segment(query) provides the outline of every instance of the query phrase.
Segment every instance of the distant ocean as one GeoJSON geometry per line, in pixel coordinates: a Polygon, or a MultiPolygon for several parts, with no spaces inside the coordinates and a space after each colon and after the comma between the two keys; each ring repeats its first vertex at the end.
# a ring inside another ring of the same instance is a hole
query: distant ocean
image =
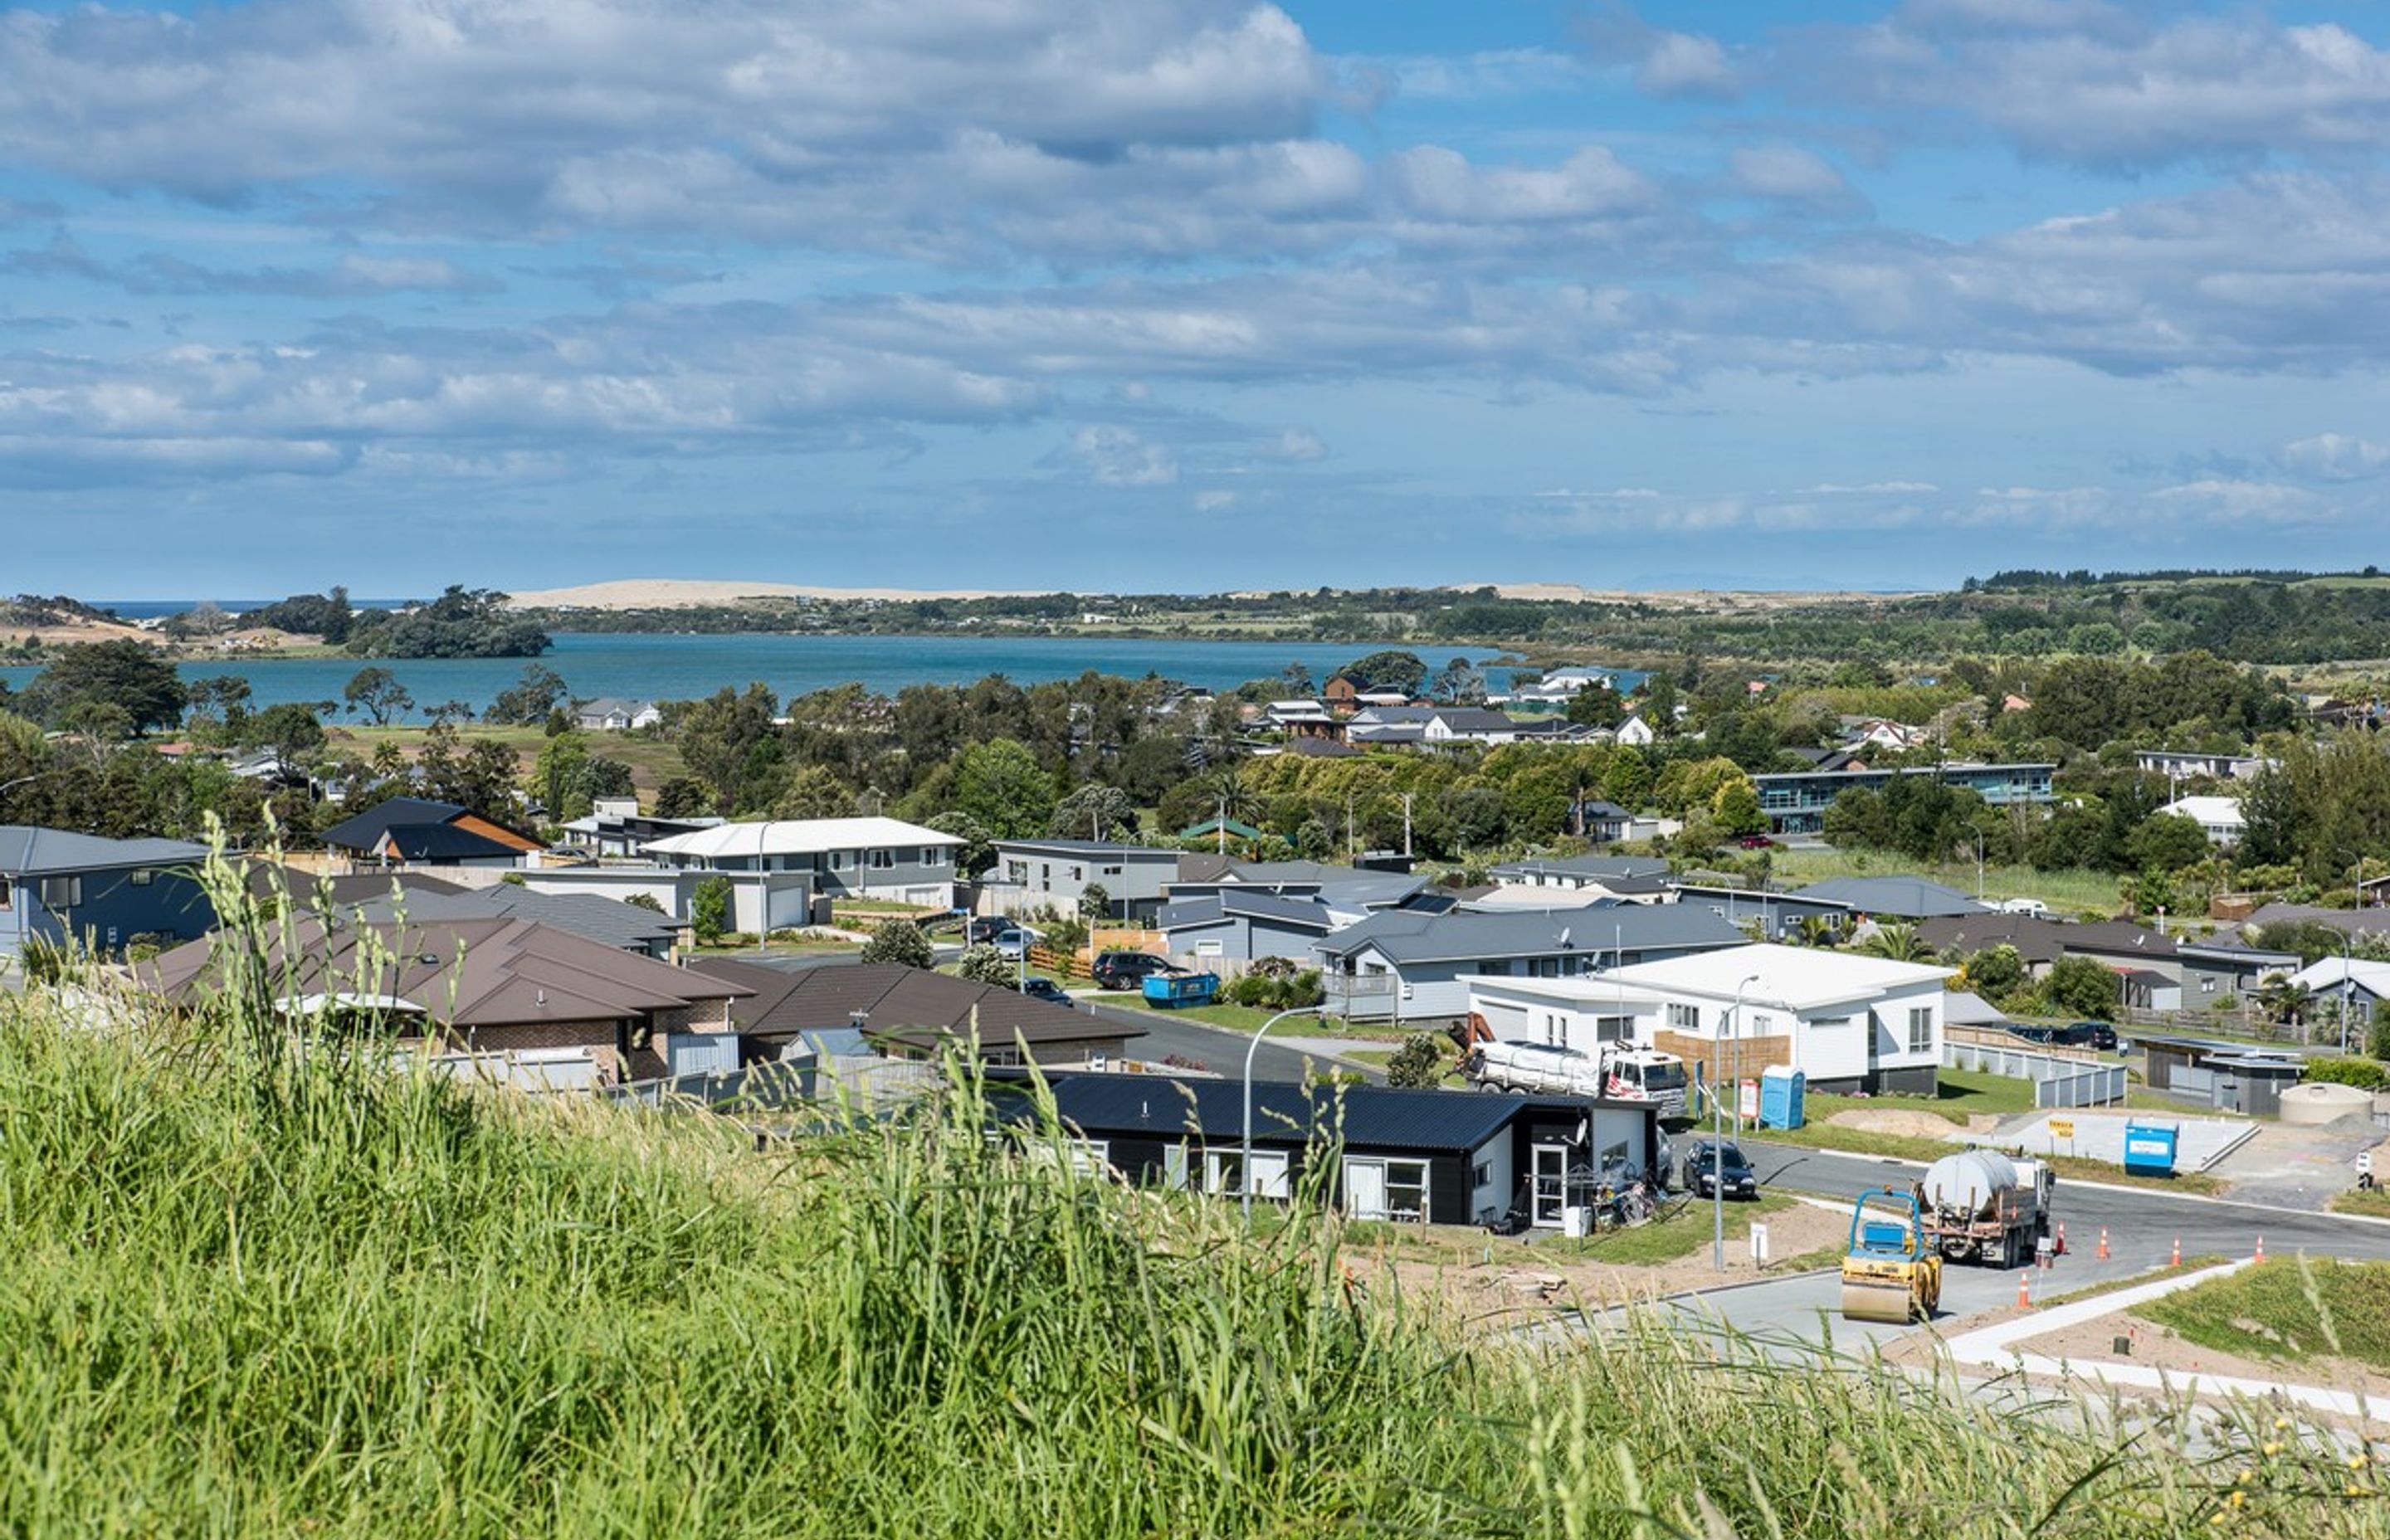
{"type": "MultiPolygon", "coordinates": [[[[966,684],[995,673],[1024,685],[1075,677],[1087,671],[1135,678],[1151,673],[1191,685],[1224,690],[1300,662],[1322,682],[1338,668],[1389,644],[1367,642],[1317,643],[1110,638],[558,633],[553,649],[538,661],[559,674],[575,698],[691,699],[760,680],[783,699],[854,682],[888,695],[914,683],[966,684]]],[[[336,700],[363,661],[345,658],[250,660],[193,659],[177,664],[186,679],[233,674],[250,681],[257,705],[336,700]]],[[[463,700],[478,712],[519,679],[529,660],[401,660],[387,662],[423,711],[448,700],[463,700]]],[[[1414,646],[1410,648],[1435,669],[1454,656],[1494,657],[1487,649],[1414,646]]],[[[35,668],[7,668],[0,677],[20,690],[39,673],[35,668]]],[[[1507,684],[1509,670],[1495,670],[1490,684],[1507,684]]],[[[1621,674],[1621,687],[1631,687],[1642,675],[1621,674]]],[[[136,607],[118,605],[118,612],[134,619],[136,607]]]]}

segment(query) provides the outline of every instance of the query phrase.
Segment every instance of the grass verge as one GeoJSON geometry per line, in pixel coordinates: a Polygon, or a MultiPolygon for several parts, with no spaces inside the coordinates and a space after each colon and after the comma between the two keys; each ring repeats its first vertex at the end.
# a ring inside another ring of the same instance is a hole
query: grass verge
{"type": "Polygon", "coordinates": [[[2132,1313],[2166,1327],[2202,1346],[2247,1357],[2294,1363],[2322,1355],[2344,1357],[2379,1370],[2390,1371],[2390,1264],[2296,1257],[2272,1259],[2208,1283],[2135,1306],[2132,1313]]]}
{"type": "MultiPolygon", "coordinates": [[[[1712,1244],[1715,1238],[1713,1205],[1707,1200],[1690,1200],[1673,1197],[1661,1213],[1646,1223],[1582,1238],[1550,1240],[1536,1248],[1540,1252],[1625,1266],[1653,1266],[1689,1255],[1712,1244]]],[[[1730,1201],[1724,1205],[1725,1237],[1730,1246],[1746,1240],[1752,1222],[1795,1208],[1795,1199],[1764,1191],[1756,1200],[1730,1201]]]]}
{"type": "Polygon", "coordinates": [[[2335,1195],[2329,1205],[2332,1211],[2336,1213],[2390,1219],[2390,1191],[2378,1187],[2366,1192],[2352,1188],[2335,1195]]]}

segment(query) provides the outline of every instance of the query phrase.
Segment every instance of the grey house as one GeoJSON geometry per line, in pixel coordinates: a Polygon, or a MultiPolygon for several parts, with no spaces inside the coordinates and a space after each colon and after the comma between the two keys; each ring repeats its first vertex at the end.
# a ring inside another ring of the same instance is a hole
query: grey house
{"type": "MultiPolygon", "coordinates": [[[[1488,874],[1497,883],[1523,886],[1542,886],[1572,889],[1595,887],[1615,892],[1618,882],[1655,882],[1667,879],[1671,868],[1667,860],[1654,857],[1585,855],[1580,856],[1528,858],[1490,866],[1488,874]]],[[[1614,804],[1598,803],[1587,807],[1607,807],[1614,804]]]]}
{"type": "Polygon", "coordinates": [[[1089,888],[1099,887],[1105,892],[1105,918],[1137,923],[1151,921],[1179,869],[1181,853],[1112,841],[1053,839],[996,841],[996,865],[983,881],[985,905],[998,912],[1015,913],[1047,905],[1065,915],[1076,915],[1089,888]]]}
{"type": "Polygon", "coordinates": [[[1315,945],[1346,922],[1316,897],[1227,890],[1170,903],[1160,910],[1155,923],[1165,934],[1170,954],[1201,966],[1247,965],[1263,958],[1282,957],[1308,962],[1315,945]]]}
{"type": "Polygon", "coordinates": [[[1909,922],[1937,918],[1985,913],[1988,906],[1947,886],[1921,878],[1908,877],[1832,879],[1792,891],[1792,897],[1837,904],[1864,919],[1909,922]]]}
{"type": "Polygon", "coordinates": [[[2176,954],[2180,966],[2180,984],[2184,1008],[2210,1008],[2222,1000],[2258,994],[2270,977],[2295,974],[2301,968],[2301,956],[2295,953],[2278,952],[2229,941],[2179,942],[2176,954]]]}
{"type": "Polygon", "coordinates": [[[1765,939],[1781,941],[1795,937],[1805,920],[1823,919],[1836,935],[1846,934],[1857,923],[1854,910],[1840,901],[1759,890],[1748,890],[1723,885],[1679,883],[1675,890],[1680,905],[1698,905],[1739,927],[1754,927],[1765,939]]]}
{"type": "Polygon", "coordinates": [[[1604,904],[1594,906],[1548,911],[1424,913],[1406,910],[1384,911],[1328,936],[1315,946],[1330,1011],[1349,1019],[1458,1020],[1468,1014],[1471,976],[1575,977],[1614,967],[1745,944],[1749,937],[1703,906],[1604,904]]]}
{"type": "Polygon", "coordinates": [[[15,956],[32,939],[58,944],[71,940],[104,953],[116,953],[137,939],[179,943],[196,939],[212,930],[216,916],[196,873],[209,853],[204,845],[163,839],[117,840],[29,826],[0,826],[0,957],[15,956]]]}

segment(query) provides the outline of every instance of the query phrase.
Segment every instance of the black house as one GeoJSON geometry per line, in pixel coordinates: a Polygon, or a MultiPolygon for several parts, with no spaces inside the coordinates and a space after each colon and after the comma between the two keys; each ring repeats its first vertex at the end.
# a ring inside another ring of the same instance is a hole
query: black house
{"type": "MultiPolygon", "coordinates": [[[[1649,1169],[1663,1144],[1655,1110],[1646,1103],[1359,1086],[1332,1087],[1273,1083],[1253,1085],[1253,1193],[1267,1198],[1290,1197],[1313,1161],[1325,1156],[1338,1163],[1326,1189],[1330,1200],[1356,1218],[1400,1218],[1464,1226],[1517,1206],[1538,1226],[1561,1228],[1573,1178],[1618,1162],[1649,1169]]],[[[1110,1165],[1134,1184],[1233,1195],[1243,1192],[1240,1082],[1079,1073],[1051,1082],[1059,1115],[1092,1161],[1110,1165]]]]}

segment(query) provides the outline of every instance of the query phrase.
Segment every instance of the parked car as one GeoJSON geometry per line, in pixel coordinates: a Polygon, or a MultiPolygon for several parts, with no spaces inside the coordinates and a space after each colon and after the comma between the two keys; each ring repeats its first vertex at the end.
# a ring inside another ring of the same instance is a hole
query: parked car
{"type": "Polygon", "coordinates": [[[2099,1021],[2087,1020],[2075,1022],[2056,1030],[2049,1041],[2060,1046],[2075,1047],[2088,1047],[2101,1052],[2114,1052],[2119,1044],[2117,1034],[2112,1026],[2099,1021]]]}
{"type": "Polygon", "coordinates": [[[1015,922],[1006,916],[979,916],[970,919],[965,928],[965,941],[967,944],[982,944],[992,943],[996,935],[1007,930],[1015,928],[1015,922]]]}
{"type": "Polygon", "coordinates": [[[2045,1025],[2011,1023],[2004,1028],[2008,1033],[2024,1042],[2039,1046],[2051,1045],[2056,1039],[2059,1029],[2045,1025]]]}
{"type": "Polygon", "coordinates": [[[1685,1187],[1703,1199],[1722,1191],[1725,1197],[1757,1200],[1759,1179],[1738,1146],[1731,1142],[1701,1137],[1689,1145],[1684,1157],[1685,1187]]]}
{"type": "Polygon", "coordinates": [[[1107,991],[1123,991],[1139,988],[1146,978],[1155,974],[1177,971],[1168,959],[1150,953],[1130,950],[1115,950],[1100,953],[1092,964],[1092,977],[1098,986],[1107,991]]]}
{"type": "Polygon", "coordinates": [[[1013,925],[996,931],[987,943],[992,945],[1008,960],[1018,960],[1042,939],[1042,933],[1031,928],[1013,925]]]}
{"type": "Polygon", "coordinates": [[[2019,915],[2046,919],[2051,914],[2049,905],[2041,900],[2028,897],[2021,897],[2001,901],[1997,906],[1998,913],[2019,915]]]}
{"type": "Polygon", "coordinates": [[[1020,992],[1029,997],[1069,1007],[1075,1007],[1075,1002],[1064,989],[1053,980],[1043,978],[1032,978],[1022,984],[1020,992]]]}
{"type": "Polygon", "coordinates": [[[1741,837],[1739,841],[1741,848],[1747,850],[1759,850],[1772,847],[1777,843],[1774,840],[1765,834],[1752,834],[1741,837]]]}

